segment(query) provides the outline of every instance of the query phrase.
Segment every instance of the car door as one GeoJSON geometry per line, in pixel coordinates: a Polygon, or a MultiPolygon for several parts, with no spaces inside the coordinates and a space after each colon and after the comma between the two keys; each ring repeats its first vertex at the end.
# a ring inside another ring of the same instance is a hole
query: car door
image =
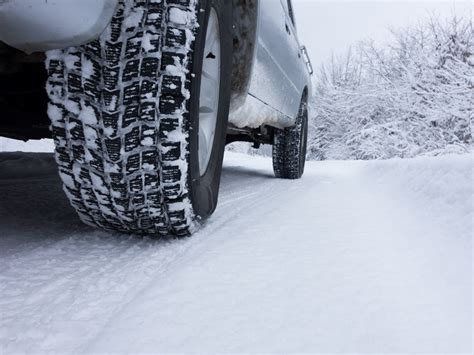
{"type": "Polygon", "coordinates": [[[307,84],[308,72],[300,44],[298,38],[295,17],[292,0],[280,0],[285,11],[286,20],[285,25],[285,29],[287,34],[286,41],[287,39],[288,56],[287,61],[281,64],[287,74],[288,79],[292,84],[296,91],[289,92],[285,97],[283,112],[289,113],[290,117],[296,117],[300,107],[303,89],[307,84]]]}
{"type": "Polygon", "coordinates": [[[298,65],[298,53],[295,49],[295,43],[291,26],[288,22],[289,19],[286,8],[281,0],[259,0],[259,12],[256,53],[256,59],[249,92],[250,95],[255,97],[266,104],[278,110],[282,113],[290,117],[294,117],[295,115],[289,102],[289,98],[293,98],[301,95],[294,82],[299,81],[291,78],[297,70],[291,67],[298,65]]]}

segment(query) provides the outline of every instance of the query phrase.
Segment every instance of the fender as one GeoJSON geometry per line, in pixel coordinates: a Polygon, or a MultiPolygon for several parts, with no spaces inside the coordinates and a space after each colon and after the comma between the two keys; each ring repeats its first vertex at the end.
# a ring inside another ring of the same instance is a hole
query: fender
{"type": "Polygon", "coordinates": [[[0,0],[0,40],[13,47],[28,53],[39,52],[54,49],[60,49],[72,46],[81,45],[97,38],[105,29],[111,20],[119,0],[0,0]]]}
{"type": "MultiPolygon", "coordinates": [[[[307,64],[301,59],[302,53],[297,38],[296,33],[292,34],[291,48],[282,48],[281,45],[286,46],[287,42],[267,41],[272,46],[266,46],[262,38],[272,38],[275,34],[266,28],[262,24],[278,22],[271,30],[281,24],[280,30],[284,31],[284,25],[289,23],[289,19],[279,18],[263,17],[262,11],[273,9],[277,6],[281,6],[281,13],[284,14],[284,8],[277,0],[233,0],[234,32],[233,66],[232,79],[232,91],[229,118],[230,125],[239,129],[255,129],[266,125],[278,128],[284,128],[294,126],[304,90],[309,90],[310,83],[309,74],[306,69],[307,64]],[[290,72],[294,80],[287,76],[280,75],[278,80],[272,76],[278,70],[282,71],[282,68],[277,61],[272,61],[272,56],[279,57],[283,55],[282,50],[291,52],[294,57],[291,61],[283,61],[287,70],[290,65],[290,72]],[[262,93],[262,86],[266,92],[276,93],[271,97],[265,97],[262,93]],[[285,91],[281,88],[289,88],[285,91]]],[[[287,40],[287,32],[282,39],[287,40]]]]}

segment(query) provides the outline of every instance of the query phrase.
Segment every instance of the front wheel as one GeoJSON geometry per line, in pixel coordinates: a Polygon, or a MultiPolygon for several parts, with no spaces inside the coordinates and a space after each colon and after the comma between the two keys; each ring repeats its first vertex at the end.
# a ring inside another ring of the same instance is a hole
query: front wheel
{"type": "Polygon", "coordinates": [[[230,98],[230,85],[232,38],[232,11],[230,2],[212,0],[121,0],[112,21],[100,39],[86,45],[47,53],[49,109],[60,174],[64,184],[64,190],[83,221],[97,227],[129,233],[186,236],[196,230],[201,222],[212,214],[217,204],[230,98]]]}
{"type": "Polygon", "coordinates": [[[308,110],[307,95],[305,94],[302,99],[295,126],[284,129],[275,129],[273,148],[273,165],[275,177],[284,179],[299,179],[303,176],[305,167],[307,149],[308,127],[308,110]]]}

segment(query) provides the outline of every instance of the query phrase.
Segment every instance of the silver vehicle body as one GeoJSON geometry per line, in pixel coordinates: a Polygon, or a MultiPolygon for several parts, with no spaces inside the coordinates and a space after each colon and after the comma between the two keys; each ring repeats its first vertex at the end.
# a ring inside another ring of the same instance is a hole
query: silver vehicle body
{"type": "MultiPolygon", "coordinates": [[[[234,72],[234,76],[243,76],[234,82],[240,82],[233,91],[229,124],[237,128],[256,128],[266,125],[282,128],[294,125],[304,92],[310,93],[311,85],[309,61],[298,41],[290,0],[250,0],[243,2],[239,0],[233,0],[236,7],[241,6],[241,12],[250,7],[255,14],[248,17],[247,29],[255,38],[246,39],[251,43],[244,48],[248,53],[233,53],[246,61],[242,65],[243,70],[234,72]]],[[[0,41],[29,53],[69,47],[84,44],[96,38],[105,30],[113,15],[118,0],[0,0],[0,41]]]]}
{"type": "Polygon", "coordinates": [[[230,123],[238,127],[259,127],[263,125],[268,125],[281,128],[293,126],[300,107],[303,92],[311,89],[310,69],[303,48],[299,43],[290,0],[259,0],[258,5],[258,11],[256,27],[256,43],[247,99],[237,107],[231,106],[230,123]]]}
{"type": "Polygon", "coordinates": [[[0,40],[11,46],[29,53],[67,47],[84,44],[101,34],[110,22],[116,7],[118,0],[0,0],[0,40]]]}

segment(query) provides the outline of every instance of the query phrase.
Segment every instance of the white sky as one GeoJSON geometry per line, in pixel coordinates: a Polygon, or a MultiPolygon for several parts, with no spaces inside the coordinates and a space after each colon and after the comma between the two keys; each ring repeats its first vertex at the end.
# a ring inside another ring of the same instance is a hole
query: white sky
{"type": "Polygon", "coordinates": [[[473,2],[463,0],[431,1],[409,0],[399,1],[377,0],[367,1],[345,0],[293,0],[300,41],[307,46],[311,58],[316,69],[321,63],[330,58],[332,53],[342,53],[351,45],[363,39],[372,38],[378,41],[384,41],[390,37],[389,28],[403,27],[417,22],[431,14],[446,17],[454,13],[472,17],[473,2]]]}

